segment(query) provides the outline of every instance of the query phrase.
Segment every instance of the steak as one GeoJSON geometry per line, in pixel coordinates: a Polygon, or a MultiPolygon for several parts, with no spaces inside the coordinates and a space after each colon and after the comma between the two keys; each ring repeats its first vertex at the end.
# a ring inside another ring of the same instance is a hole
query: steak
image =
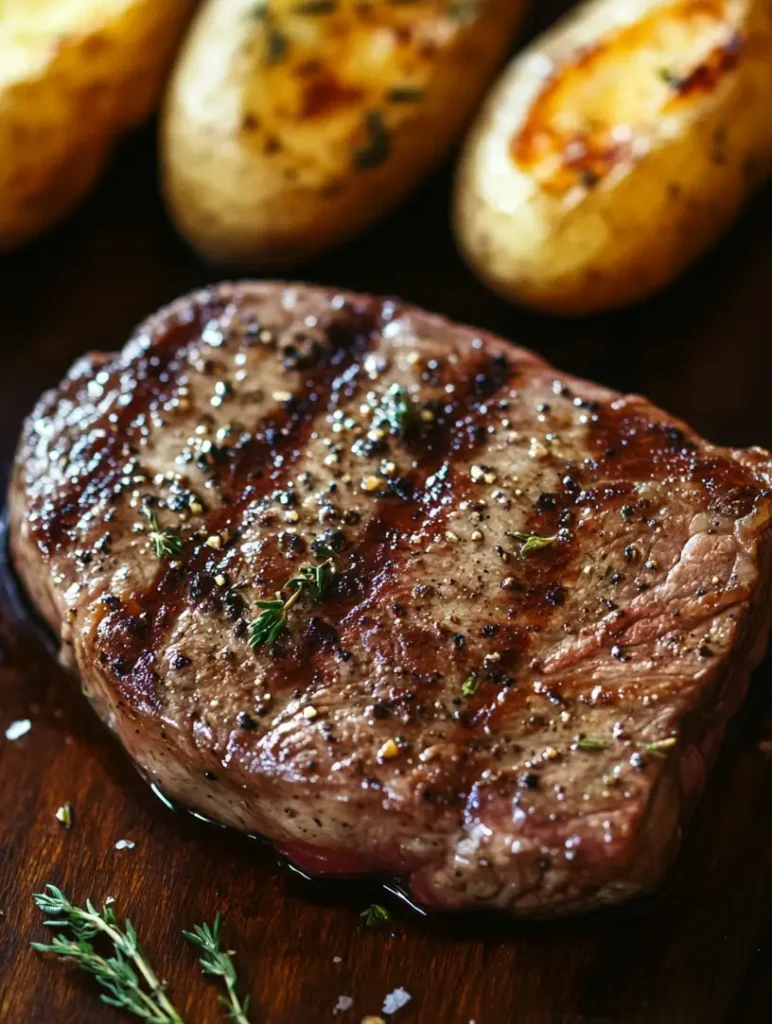
{"type": "Polygon", "coordinates": [[[91,354],[77,361],[60,387],[45,394],[24,428],[9,493],[13,563],[91,702],[148,779],[176,801],[238,829],[264,835],[300,868],[314,875],[397,875],[426,908],[496,907],[518,914],[550,914],[615,903],[660,882],[767,639],[770,580],[770,456],[763,451],[716,448],[651,404],[560,373],[530,352],[401,303],[302,285],[224,283],[181,299],[145,322],[120,354],[91,354]]]}

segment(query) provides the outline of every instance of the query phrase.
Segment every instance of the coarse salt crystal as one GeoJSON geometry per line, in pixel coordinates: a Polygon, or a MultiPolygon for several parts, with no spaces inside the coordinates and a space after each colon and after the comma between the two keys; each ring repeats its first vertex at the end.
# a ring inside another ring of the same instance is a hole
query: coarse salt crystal
{"type": "Polygon", "coordinates": [[[9,725],[5,732],[6,739],[13,741],[19,739],[28,733],[31,728],[31,722],[28,718],[15,721],[9,725]]]}
{"type": "Polygon", "coordinates": [[[403,987],[399,987],[392,992],[388,994],[384,1000],[382,1010],[385,1014],[390,1015],[395,1013],[409,1003],[412,997],[403,987]]]}

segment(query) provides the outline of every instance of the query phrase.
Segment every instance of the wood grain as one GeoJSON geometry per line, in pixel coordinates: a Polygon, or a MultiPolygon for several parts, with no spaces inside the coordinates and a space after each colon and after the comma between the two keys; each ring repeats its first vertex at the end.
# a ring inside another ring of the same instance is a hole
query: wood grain
{"type": "MultiPolygon", "coordinates": [[[[357,916],[373,894],[361,884],[321,888],[296,880],[262,845],[167,810],[144,785],[6,594],[0,609],[0,730],[19,717],[32,719],[31,733],[14,743],[0,740],[0,1019],[5,1024],[114,1024],[123,1018],[99,1002],[92,980],[31,953],[27,944],[43,932],[29,893],[54,880],[79,900],[113,895],[138,927],[178,1006],[193,1023],[218,1021],[215,989],[202,978],[179,930],[224,910],[226,935],[254,1001],[254,1024],[357,1024],[366,1013],[379,1014],[384,995],[402,985],[413,1000],[392,1019],[399,1024],[644,1024],[769,1021],[772,1011],[772,760],[758,749],[759,740],[772,737],[771,661],[757,670],[750,699],[732,729],[669,885],[652,900],[609,915],[537,926],[490,918],[420,918],[392,899],[394,931],[363,932],[357,916]],[[75,810],[72,830],[61,829],[53,814],[68,799],[75,810]],[[353,1009],[332,1016],[339,995],[352,996],[353,1009]],[[133,850],[114,849],[121,837],[137,843],[133,850]]],[[[540,351],[560,366],[619,388],[639,390],[720,443],[772,445],[772,193],[762,196],[718,250],[668,292],[638,309],[586,322],[551,322],[517,310],[488,294],[460,264],[447,225],[449,174],[445,170],[391,220],[360,241],[300,271],[304,279],[403,297],[456,318],[485,326],[540,351]]],[[[76,356],[90,348],[116,348],[145,314],[182,291],[219,276],[188,253],[169,228],[156,193],[153,143],[149,132],[130,141],[117,155],[110,174],[77,217],[58,232],[0,265],[0,458],[6,471],[22,418],[43,388],[56,382],[76,356]]],[[[560,4],[544,4],[543,19],[560,4]]]]}

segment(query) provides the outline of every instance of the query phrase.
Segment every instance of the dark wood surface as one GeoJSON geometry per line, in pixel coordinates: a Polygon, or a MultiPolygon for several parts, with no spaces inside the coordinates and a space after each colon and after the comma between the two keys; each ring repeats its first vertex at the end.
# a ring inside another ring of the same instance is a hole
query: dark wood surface
{"type": "MultiPolygon", "coordinates": [[[[224,910],[228,944],[236,948],[242,976],[254,1001],[253,1024],[358,1024],[367,1013],[379,1014],[385,994],[403,985],[413,1000],[392,1018],[398,1024],[567,1024],[598,1022],[664,1024],[769,1021],[772,1016],[772,765],[758,743],[772,737],[772,662],[757,670],[749,701],[733,726],[672,878],[657,897],[612,914],[537,925],[487,918],[422,918],[394,898],[378,894],[396,915],[393,930],[364,932],[357,917],[374,893],[361,883],[323,888],[295,878],[264,846],[168,810],[151,793],[46,651],[34,629],[6,591],[0,614],[0,1017],[3,1024],[113,1024],[123,1018],[99,1002],[94,981],[29,951],[28,942],[44,932],[29,895],[54,880],[79,901],[111,895],[136,924],[160,973],[169,979],[174,1000],[193,1024],[219,1020],[215,989],[201,978],[179,930],[224,910]],[[6,726],[29,716],[31,733],[14,743],[3,739],[6,726]],[[66,799],[73,803],[73,829],[62,830],[53,814],[66,799]],[[339,995],[353,997],[353,1009],[332,1016],[339,995]],[[133,850],[114,849],[122,837],[137,843],[133,850]]],[[[447,222],[449,172],[431,180],[409,205],[367,237],[298,272],[308,280],[400,296],[465,321],[485,326],[538,350],[562,367],[622,389],[641,391],[719,443],[772,445],[772,193],[762,195],[719,248],[668,292],[636,310],[583,322],[550,321],[519,311],[487,293],[467,272],[455,253],[447,222]]],[[[96,193],[68,224],[24,252],[0,261],[0,457],[5,475],[21,421],[42,389],[55,383],[75,357],[87,349],[116,348],[146,313],[183,291],[219,276],[186,250],[167,223],[156,190],[152,134],[149,130],[123,145],[96,193]]]]}

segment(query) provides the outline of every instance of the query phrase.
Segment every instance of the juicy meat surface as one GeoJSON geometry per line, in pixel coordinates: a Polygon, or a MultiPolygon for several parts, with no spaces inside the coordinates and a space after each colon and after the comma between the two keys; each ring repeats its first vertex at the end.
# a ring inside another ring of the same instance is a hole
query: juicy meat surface
{"type": "Polygon", "coordinates": [[[619,901],[660,880],[766,640],[770,578],[770,455],[715,447],[646,401],[566,376],[524,349],[401,303],[299,285],[244,283],[219,286],[181,299],[146,322],[119,355],[91,354],[77,362],[59,388],[44,395],[24,429],[11,487],[11,543],[15,566],[101,716],[118,736],[145,776],[175,800],[237,828],[262,834],[310,873],[402,875],[416,900],[433,907],[495,906],[516,913],[554,913],[619,901]]]}

